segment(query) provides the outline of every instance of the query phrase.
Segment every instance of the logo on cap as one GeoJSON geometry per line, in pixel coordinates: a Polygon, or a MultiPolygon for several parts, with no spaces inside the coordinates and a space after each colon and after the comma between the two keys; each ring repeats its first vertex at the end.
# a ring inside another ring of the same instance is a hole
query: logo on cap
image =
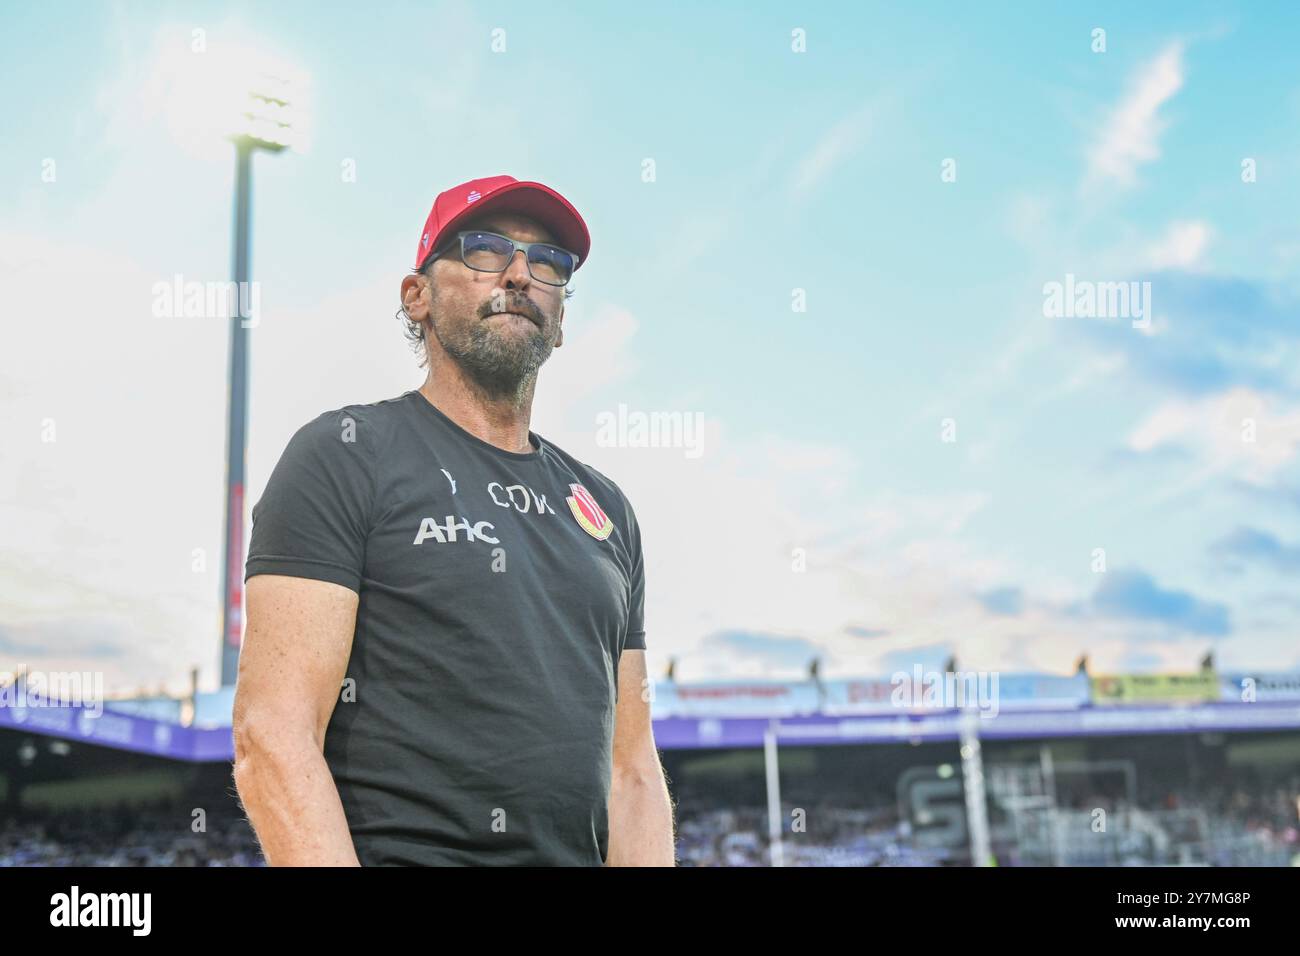
{"type": "Polygon", "coordinates": [[[565,498],[572,513],[580,527],[596,539],[601,540],[608,538],[614,527],[612,520],[607,516],[584,486],[578,483],[570,483],[572,496],[565,498]]]}
{"type": "Polygon", "coordinates": [[[467,203],[471,203],[481,198],[481,194],[478,190],[474,190],[469,193],[467,199],[467,203]]]}

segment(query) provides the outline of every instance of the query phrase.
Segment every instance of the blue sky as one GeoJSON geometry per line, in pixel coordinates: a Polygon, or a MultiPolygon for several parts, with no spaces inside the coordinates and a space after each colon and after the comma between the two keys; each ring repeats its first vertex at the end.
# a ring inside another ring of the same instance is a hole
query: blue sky
{"type": "Polygon", "coordinates": [[[226,333],[220,319],[156,319],[149,310],[154,282],[228,279],[232,155],[185,100],[187,74],[252,43],[311,74],[309,150],[255,160],[253,277],[261,283],[264,318],[253,334],[250,504],[294,429],[326,408],[394,395],[422,380],[392,318],[399,284],[435,193],[472,177],[505,173],[554,185],[583,211],[594,243],[566,312],[566,343],[542,372],[533,427],[612,476],[632,499],[646,535],[651,666],[677,656],[681,676],[794,675],[819,654],[826,674],[867,673],[956,654],[964,667],[1065,670],[1086,650],[1099,670],[1189,669],[1211,648],[1223,667],[1300,668],[1300,372],[1300,289],[1300,83],[1292,68],[1299,15],[1285,4],[891,5],[667,5],[615,12],[606,5],[386,5],[362,13],[310,4],[48,4],[0,13],[0,103],[8,122],[0,166],[0,273],[11,305],[0,372],[0,506],[6,538],[0,574],[0,666],[96,664],[117,684],[178,682],[193,663],[215,681],[226,333]],[[1125,319],[1045,318],[1043,286],[1070,275],[1097,282],[1150,282],[1154,329],[1143,335],[1125,319]],[[597,446],[595,416],[618,407],[703,415],[706,453],[597,446]],[[806,53],[790,49],[793,29],[806,30],[806,53]]]}

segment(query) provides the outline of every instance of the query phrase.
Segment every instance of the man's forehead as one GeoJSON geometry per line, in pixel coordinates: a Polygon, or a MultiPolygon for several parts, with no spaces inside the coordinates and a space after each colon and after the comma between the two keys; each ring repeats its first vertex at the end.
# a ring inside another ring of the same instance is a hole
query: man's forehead
{"type": "Polygon", "coordinates": [[[524,238],[524,233],[531,241],[554,241],[552,234],[540,223],[528,216],[507,212],[489,212],[470,220],[465,228],[490,230],[518,239],[524,238]]]}

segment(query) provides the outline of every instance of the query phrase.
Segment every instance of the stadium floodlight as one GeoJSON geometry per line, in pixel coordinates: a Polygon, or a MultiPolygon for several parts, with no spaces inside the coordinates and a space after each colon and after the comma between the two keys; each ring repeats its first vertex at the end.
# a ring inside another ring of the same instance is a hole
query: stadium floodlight
{"type": "Polygon", "coordinates": [[[243,58],[235,75],[233,109],[223,117],[228,135],[236,147],[236,181],[234,219],[233,268],[236,296],[231,322],[231,337],[227,444],[222,630],[221,686],[235,684],[243,632],[244,491],[249,382],[248,371],[248,334],[256,319],[240,313],[239,303],[251,301],[244,293],[249,287],[250,210],[252,154],[258,150],[271,153],[305,148],[305,111],[299,107],[307,85],[301,74],[252,56],[243,58]]]}
{"type": "Polygon", "coordinates": [[[306,85],[286,71],[263,67],[250,69],[233,112],[229,136],[238,143],[244,142],[253,148],[271,152],[292,148],[302,151],[306,144],[306,114],[301,101],[306,85]]]}

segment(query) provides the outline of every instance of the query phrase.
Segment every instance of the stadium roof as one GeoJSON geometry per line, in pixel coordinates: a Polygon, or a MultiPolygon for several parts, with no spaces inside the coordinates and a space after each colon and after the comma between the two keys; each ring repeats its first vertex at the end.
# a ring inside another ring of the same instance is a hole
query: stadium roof
{"type": "MultiPolygon", "coordinates": [[[[985,716],[971,709],[983,739],[1024,739],[1107,735],[1300,729],[1300,702],[1208,703],[1201,704],[1086,707],[1069,710],[1003,711],[985,716]]],[[[780,744],[811,745],[957,740],[963,712],[952,710],[938,712],[855,716],[759,717],[668,717],[654,720],[655,739],[660,749],[762,747],[765,730],[774,727],[780,744]]],[[[96,716],[92,708],[64,706],[36,707],[0,707],[0,730],[82,742],[126,751],[194,762],[232,761],[234,745],[229,727],[205,728],[181,726],[145,717],[105,711],[96,716]]]]}

